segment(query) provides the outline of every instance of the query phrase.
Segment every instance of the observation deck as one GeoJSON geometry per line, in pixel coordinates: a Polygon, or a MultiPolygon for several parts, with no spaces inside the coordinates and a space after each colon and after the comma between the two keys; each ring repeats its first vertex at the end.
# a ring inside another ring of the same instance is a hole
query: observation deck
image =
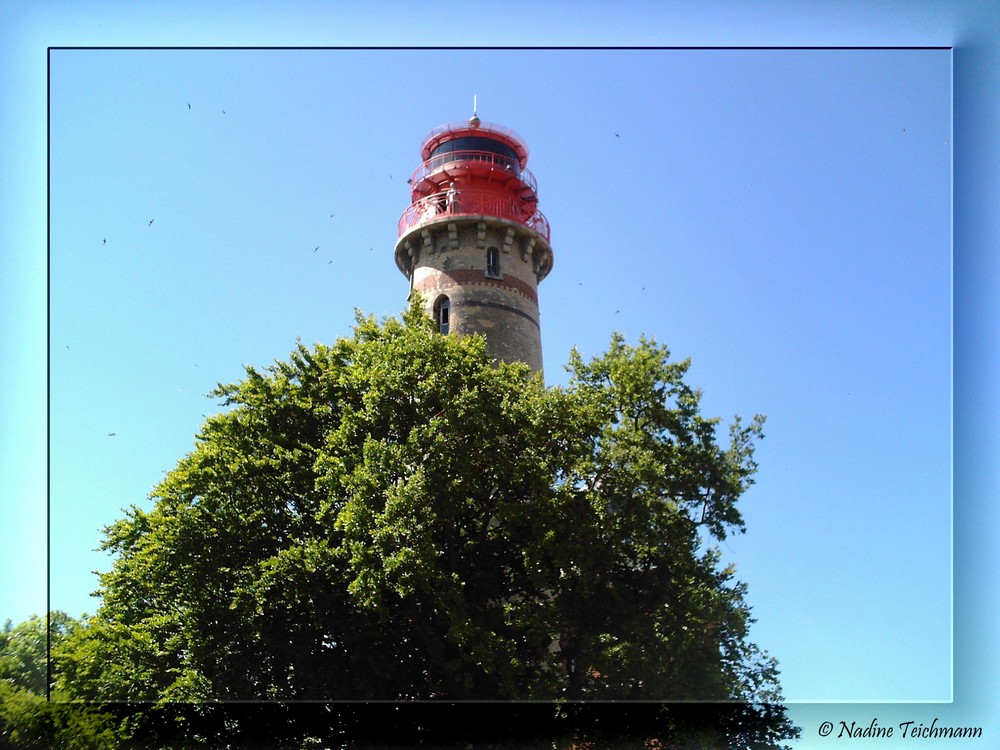
{"type": "Polygon", "coordinates": [[[412,203],[404,212],[399,221],[398,228],[399,238],[414,229],[436,221],[465,216],[470,218],[493,217],[518,222],[540,235],[548,244],[550,240],[550,229],[548,221],[542,213],[534,208],[534,203],[515,198],[506,197],[491,191],[477,190],[462,190],[450,197],[448,191],[433,193],[412,203]]]}

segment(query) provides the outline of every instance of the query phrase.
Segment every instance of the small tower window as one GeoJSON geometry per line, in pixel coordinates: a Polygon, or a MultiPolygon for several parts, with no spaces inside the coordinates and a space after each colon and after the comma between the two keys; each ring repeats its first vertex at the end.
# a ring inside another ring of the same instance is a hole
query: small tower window
{"type": "Polygon", "coordinates": [[[499,259],[499,250],[495,247],[488,247],[486,254],[486,269],[485,276],[493,278],[500,278],[499,259]]]}
{"type": "Polygon", "coordinates": [[[433,317],[440,333],[445,334],[449,333],[450,321],[450,301],[447,296],[440,296],[434,304],[433,317]]]}

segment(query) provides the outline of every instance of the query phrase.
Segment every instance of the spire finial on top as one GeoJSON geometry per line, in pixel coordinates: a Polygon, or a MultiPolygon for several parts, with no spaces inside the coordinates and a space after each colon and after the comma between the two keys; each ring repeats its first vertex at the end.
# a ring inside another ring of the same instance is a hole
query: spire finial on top
{"type": "Polygon", "coordinates": [[[469,123],[472,128],[477,128],[480,124],[480,120],[477,115],[477,95],[474,95],[474,100],[473,113],[469,120],[469,123]]]}

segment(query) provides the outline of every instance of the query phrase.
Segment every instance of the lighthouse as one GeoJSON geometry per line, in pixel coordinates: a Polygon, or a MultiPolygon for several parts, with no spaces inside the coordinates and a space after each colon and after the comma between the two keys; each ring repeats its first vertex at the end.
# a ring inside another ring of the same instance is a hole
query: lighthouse
{"type": "Polygon", "coordinates": [[[553,261],[548,221],[538,209],[537,179],[527,168],[528,150],[524,140],[509,128],[481,121],[475,113],[469,120],[444,125],[431,131],[422,141],[421,162],[410,179],[411,202],[399,220],[395,257],[398,268],[409,279],[411,294],[420,292],[426,309],[441,333],[461,336],[479,334],[485,338],[488,353],[498,361],[527,363],[535,373],[543,371],[537,285],[551,270],[553,261]]]}

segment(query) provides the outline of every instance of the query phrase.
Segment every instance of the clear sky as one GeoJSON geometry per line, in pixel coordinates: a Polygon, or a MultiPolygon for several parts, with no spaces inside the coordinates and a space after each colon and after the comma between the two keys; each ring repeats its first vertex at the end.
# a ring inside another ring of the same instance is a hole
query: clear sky
{"type": "MultiPolygon", "coordinates": [[[[703,409],[710,416],[767,414],[756,485],[741,503],[749,531],[722,546],[748,590],[757,619],[750,637],[779,659],[785,696],[792,701],[950,701],[953,696],[953,444],[952,51],[923,49],[241,50],[60,49],[49,53],[48,327],[32,318],[19,352],[42,368],[18,368],[12,381],[29,391],[49,374],[50,605],[74,615],[94,611],[100,528],[139,503],[189,449],[204,417],[220,407],[205,395],[214,385],[287,356],[297,341],[329,343],[350,332],[354,310],[394,315],[404,307],[408,284],[391,260],[397,220],[408,204],[407,178],[418,165],[421,139],[432,127],[469,117],[475,94],[481,119],[509,126],[525,138],[552,236],[555,266],[539,289],[546,380],[562,384],[569,349],[599,355],[613,332],[652,336],[692,363],[689,380],[704,390],[703,409]]],[[[100,32],[71,16],[58,23],[43,12],[22,26],[60,29],[44,45],[415,44],[366,24],[324,39],[269,37],[267,32],[175,39],[153,33],[100,32]]],[[[21,508],[4,530],[1,616],[18,620],[45,609],[44,515],[21,508]]],[[[16,471],[3,479],[3,500],[45,493],[45,423],[28,421],[16,471]]],[[[579,33],[559,44],[789,44],[795,40],[715,37],[709,27],[687,39],[638,35],[602,40],[579,33]]],[[[810,43],[951,45],[955,36],[920,23],[911,38],[832,34],[810,43]]],[[[24,150],[4,150],[44,191],[45,175],[24,150]]],[[[5,260],[37,289],[38,266],[16,256],[5,260]]],[[[32,223],[31,252],[44,252],[44,213],[32,223]]],[[[420,44],[496,42],[485,34],[469,40],[421,38],[420,44]]],[[[4,393],[4,409],[22,415],[26,399],[4,393]]],[[[23,111],[46,102],[32,90],[23,111]]],[[[531,36],[501,43],[544,44],[531,36]]]]}

